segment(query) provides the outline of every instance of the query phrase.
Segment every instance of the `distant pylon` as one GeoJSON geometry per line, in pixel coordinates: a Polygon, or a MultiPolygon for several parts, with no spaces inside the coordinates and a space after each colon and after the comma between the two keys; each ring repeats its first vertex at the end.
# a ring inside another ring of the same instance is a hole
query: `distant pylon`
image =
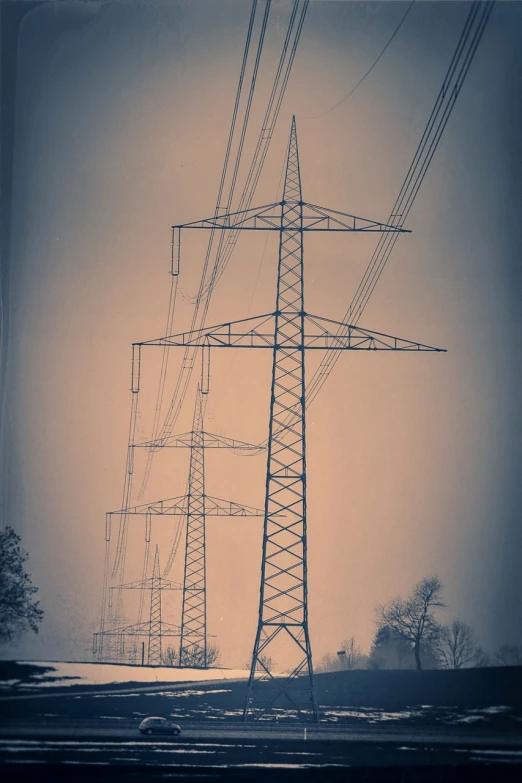
{"type": "Polygon", "coordinates": [[[207,623],[206,600],[206,557],[204,444],[202,397],[199,385],[198,387],[193,418],[188,491],[188,510],[187,519],[180,644],[179,657],[180,667],[188,660],[191,664],[194,660],[204,667],[207,667],[207,623]]]}
{"type": "Polygon", "coordinates": [[[106,638],[117,641],[119,650],[119,658],[125,653],[125,638],[129,637],[135,640],[145,637],[148,641],[147,648],[147,665],[161,665],[163,661],[163,655],[162,642],[163,638],[179,637],[181,632],[180,627],[164,621],[162,617],[162,607],[161,598],[163,590],[182,590],[182,585],[162,577],[160,569],[159,552],[158,546],[156,546],[152,574],[150,578],[121,585],[115,585],[109,589],[109,609],[112,608],[112,590],[117,590],[119,595],[121,590],[131,590],[150,591],[150,613],[148,621],[127,626],[110,628],[93,634],[93,650],[95,654],[100,650],[104,650],[102,644],[106,638]]]}
{"type": "Polygon", "coordinates": [[[134,344],[134,367],[139,367],[142,347],[151,346],[201,346],[208,354],[211,347],[271,350],[273,355],[264,527],[259,613],[243,719],[261,719],[279,714],[278,709],[290,708],[302,719],[318,720],[313,680],[312,657],[308,629],[307,582],[306,428],[305,423],[305,354],[307,350],[384,350],[414,352],[442,350],[425,345],[308,313],[304,307],[303,238],[304,232],[404,232],[404,229],[305,202],[302,198],[296,126],[293,117],[287,157],[283,199],[279,202],[209,218],[173,227],[173,241],[181,247],[181,229],[277,231],[279,235],[279,255],[275,312],[134,344]]]}
{"type": "MultiPolygon", "coordinates": [[[[247,452],[262,453],[265,448],[205,432],[204,427],[203,389],[198,385],[194,409],[192,429],[190,435],[190,460],[187,505],[187,516],[183,591],[179,663],[181,667],[199,666],[206,668],[208,664],[207,601],[206,564],[206,516],[215,514],[217,508],[231,516],[263,516],[264,510],[243,506],[235,502],[229,502],[207,496],[205,492],[205,448],[224,448],[247,452]]],[[[186,444],[186,436],[180,444],[179,437],[174,439],[173,447],[186,444]]]]}
{"type": "MultiPolygon", "coordinates": [[[[266,451],[265,447],[206,432],[203,428],[204,412],[203,399],[206,393],[198,386],[196,397],[192,428],[190,432],[172,436],[161,442],[161,448],[190,448],[188,495],[153,502],[108,513],[107,530],[111,529],[112,516],[123,516],[128,519],[137,516],[145,517],[145,542],[148,547],[151,538],[152,520],[167,516],[186,516],[184,568],[182,608],[178,665],[182,667],[208,667],[208,639],[206,615],[206,517],[263,517],[264,510],[209,495],[205,491],[205,463],[204,452],[206,448],[232,449],[239,453],[260,454],[266,451]]],[[[164,577],[170,572],[177,549],[176,536],[163,577],[159,577],[159,590],[151,589],[151,624],[161,611],[161,587],[167,583],[164,577]]],[[[151,647],[153,658],[161,657],[161,635],[156,630],[153,634],[154,643],[151,647]]],[[[158,445],[154,440],[133,444],[132,448],[155,449],[158,445]]],[[[152,579],[131,584],[133,588],[143,584],[143,589],[149,589],[156,584],[153,573],[152,579]]],[[[112,605],[112,590],[116,590],[118,598],[126,585],[116,586],[109,589],[109,610],[112,605]]],[[[103,631],[95,635],[102,641],[112,633],[103,631]]],[[[155,628],[159,625],[156,619],[155,628]]]]}
{"type": "Polygon", "coordinates": [[[161,577],[159,565],[159,553],[158,546],[156,546],[151,585],[149,641],[148,662],[151,664],[161,665],[162,661],[162,627],[161,604],[161,577]]]}

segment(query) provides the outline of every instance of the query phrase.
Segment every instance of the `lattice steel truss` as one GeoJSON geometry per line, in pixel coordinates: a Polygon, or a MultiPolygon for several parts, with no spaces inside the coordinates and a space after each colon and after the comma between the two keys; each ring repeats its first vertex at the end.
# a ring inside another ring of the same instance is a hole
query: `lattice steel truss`
{"type": "Polygon", "coordinates": [[[206,557],[205,534],[205,489],[203,421],[202,396],[198,387],[193,421],[190,463],[184,575],[181,633],[179,659],[181,667],[188,660],[201,658],[203,667],[207,666],[207,624],[206,601],[206,557]]]}
{"type": "MultiPolygon", "coordinates": [[[[110,532],[113,517],[131,518],[135,516],[145,517],[145,543],[150,544],[153,519],[169,516],[186,516],[184,568],[181,621],[178,666],[183,667],[207,667],[208,640],[206,613],[206,517],[264,517],[264,510],[232,501],[207,495],[205,491],[205,448],[231,449],[244,454],[260,454],[266,451],[265,447],[205,432],[203,425],[204,419],[203,393],[202,387],[198,385],[191,432],[173,436],[161,442],[161,448],[190,448],[188,491],[186,495],[143,504],[107,513],[107,528],[110,532]]],[[[127,587],[137,588],[141,585],[148,587],[144,581],[109,588],[109,610],[112,604],[112,590],[120,591],[127,587]]],[[[156,617],[161,609],[161,589],[151,602],[151,617],[156,617]]],[[[147,441],[133,444],[132,448],[156,448],[159,444],[154,441],[147,441]]],[[[96,634],[101,639],[115,635],[117,629],[96,634]]],[[[165,572],[170,570],[175,552],[172,552],[165,572]]],[[[163,577],[162,585],[167,583],[163,577]]]]}
{"type": "MultiPolygon", "coordinates": [[[[300,718],[318,720],[313,681],[312,655],[308,630],[307,587],[306,435],[305,398],[305,349],[435,351],[439,349],[308,314],[304,309],[303,236],[310,231],[403,232],[400,228],[309,204],[302,200],[301,181],[296,126],[293,117],[290,136],[282,201],[244,212],[222,215],[173,228],[173,252],[179,257],[182,229],[245,230],[279,231],[279,251],[276,308],[274,313],[135,344],[133,348],[133,369],[138,374],[143,346],[199,346],[203,348],[203,368],[208,367],[210,347],[270,349],[273,356],[259,615],[244,713],[244,720],[267,718],[283,707],[295,710],[300,718]],[[289,667],[285,675],[274,673],[278,662],[289,667]],[[281,657],[273,661],[272,656],[276,650],[281,657]]],[[[133,384],[139,385],[139,377],[134,377],[133,384]]]]}
{"type": "Polygon", "coordinates": [[[162,609],[161,598],[163,590],[181,590],[183,585],[161,577],[158,546],[156,547],[152,573],[150,578],[121,585],[112,586],[109,590],[109,608],[112,608],[112,591],[131,590],[150,591],[150,609],[149,620],[132,625],[108,629],[93,634],[93,653],[96,654],[105,638],[116,639],[122,656],[125,652],[125,638],[130,637],[135,640],[140,637],[148,638],[147,661],[148,665],[161,665],[163,661],[162,641],[164,637],[181,637],[181,627],[173,625],[162,620],[162,609]]]}

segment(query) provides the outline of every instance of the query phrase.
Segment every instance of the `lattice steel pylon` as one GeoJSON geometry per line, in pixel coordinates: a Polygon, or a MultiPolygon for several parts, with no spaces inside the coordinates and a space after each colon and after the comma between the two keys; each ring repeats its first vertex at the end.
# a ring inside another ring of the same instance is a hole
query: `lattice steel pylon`
{"type": "MultiPolygon", "coordinates": [[[[182,604],[178,666],[206,668],[208,663],[208,638],[206,616],[207,591],[206,586],[206,517],[264,517],[264,510],[205,494],[205,448],[232,449],[237,453],[260,454],[266,451],[265,447],[204,431],[204,408],[203,401],[206,394],[198,385],[191,431],[169,437],[161,441],[161,448],[187,448],[191,451],[187,495],[126,508],[108,513],[107,530],[111,529],[112,516],[145,516],[145,545],[150,543],[153,518],[172,516],[184,517],[186,521],[184,571],[182,590],[182,604]]],[[[164,577],[170,572],[180,539],[175,534],[169,560],[159,584],[168,584],[164,577]]],[[[151,593],[151,619],[161,604],[161,593],[151,593]]],[[[156,440],[132,444],[132,448],[158,448],[156,440]]],[[[117,585],[109,589],[109,600],[113,589],[119,594],[128,585],[117,585]]],[[[148,588],[150,579],[145,582],[131,583],[132,587],[148,588]]],[[[101,640],[113,634],[111,629],[97,634],[101,640]]]]}
{"type": "Polygon", "coordinates": [[[243,720],[267,718],[287,706],[304,719],[318,720],[313,679],[312,655],[308,629],[307,591],[307,555],[305,354],[307,350],[355,350],[442,351],[436,348],[310,314],[304,308],[303,234],[309,231],[405,232],[404,229],[303,202],[295,118],[293,117],[287,156],[283,197],[280,202],[173,227],[173,252],[180,255],[181,229],[248,230],[266,230],[279,232],[279,251],[276,308],[273,313],[134,344],[134,366],[139,367],[142,347],[151,346],[201,346],[208,354],[211,347],[270,349],[273,355],[259,614],[243,720]],[[287,667],[287,674],[276,674],[274,668],[287,667]]]}
{"type": "Polygon", "coordinates": [[[192,428],[188,493],[188,512],[187,517],[181,631],[179,658],[180,666],[184,665],[187,659],[200,659],[203,666],[207,666],[207,623],[206,600],[206,548],[204,448],[202,396],[198,385],[192,428]]]}
{"type": "Polygon", "coordinates": [[[160,665],[162,662],[162,620],[161,605],[162,583],[159,565],[159,549],[156,545],[155,555],[151,580],[151,588],[149,636],[149,664],[156,664],[160,665]]]}
{"type": "Polygon", "coordinates": [[[125,638],[129,637],[133,639],[148,638],[147,659],[148,665],[161,665],[163,661],[162,641],[164,637],[180,637],[181,633],[180,627],[166,622],[162,619],[162,606],[161,599],[163,590],[182,590],[182,585],[162,577],[160,569],[159,552],[158,546],[156,546],[152,575],[147,579],[111,587],[109,591],[109,607],[112,606],[112,591],[131,590],[150,591],[150,609],[149,620],[132,625],[112,628],[98,632],[93,635],[93,651],[95,655],[105,638],[116,639],[119,643],[121,653],[125,653],[124,646],[125,638]]]}
{"type": "Polygon", "coordinates": [[[265,511],[205,495],[205,448],[225,448],[248,453],[263,453],[264,447],[205,432],[204,427],[204,408],[202,387],[198,385],[191,432],[168,440],[162,445],[174,447],[185,447],[188,441],[190,449],[190,462],[187,501],[187,514],[180,645],[179,652],[179,667],[199,666],[206,668],[208,664],[206,553],[206,517],[215,515],[217,509],[231,516],[263,516],[265,511]]]}

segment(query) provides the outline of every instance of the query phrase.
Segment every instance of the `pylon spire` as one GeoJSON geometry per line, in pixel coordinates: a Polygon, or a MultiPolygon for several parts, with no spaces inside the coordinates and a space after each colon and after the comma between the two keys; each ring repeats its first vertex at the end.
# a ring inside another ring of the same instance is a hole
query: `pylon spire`
{"type": "Polygon", "coordinates": [[[293,116],[292,120],[290,137],[287,156],[287,160],[285,178],[283,193],[283,201],[290,202],[301,202],[302,198],[298,148],[295,116],[293,116]]]}

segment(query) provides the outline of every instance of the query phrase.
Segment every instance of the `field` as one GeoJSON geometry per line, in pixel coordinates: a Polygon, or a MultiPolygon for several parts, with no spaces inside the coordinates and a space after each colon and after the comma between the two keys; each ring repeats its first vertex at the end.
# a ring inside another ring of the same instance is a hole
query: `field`
{"type": "MultiPolygon", "coordinates": [[[[149,715],[169,716],[183,724],[241,721],[244,700],[246,672],[220,669],[206,671],[90,664],[48,664],[4,662],[0,665],[0,678],[3,720],[37,718],[43,721],[57,717],[108,723],[138,721],[149,715]]],[[[522,733],[522,667],[501,667],[455,671],[349,671],[319,674],[314,678],[321,723],[365,728],[377,724],[392,726],[471,727],[522,733]]],[[[296,723],[297,715],[290,710],[280,709],[278,721],[281,725],[296,723]]]]}
{"type": "Polygon", "coordinates": [[[36,768],[56,780],[68,780],[67,771],[74,764],[75,779],[89,781],[171,778],[192,779],[195,773],[220,780],[259,780],[268,769],[272,780],[343,780],[348,766],[352,780],[462,781],[464,773],[471,772],[474,783],[488,780],[492,766],[496,780],[518,780],[522,756],[522,668],[512,668],[456,671],[346,671],[315,676],[320,718],[319,724],[302,724],[293,710],[279,709],[276,720],[242,723],[246,672],[218,669],[208,671],[73,663],[3,662],[0,666],[0,764],[18,780],[32,780],[36,768]],[[183,727],[180,737],[143,737],[136,729],[143,718],[150,715],[169,717],[183,727]]]}

